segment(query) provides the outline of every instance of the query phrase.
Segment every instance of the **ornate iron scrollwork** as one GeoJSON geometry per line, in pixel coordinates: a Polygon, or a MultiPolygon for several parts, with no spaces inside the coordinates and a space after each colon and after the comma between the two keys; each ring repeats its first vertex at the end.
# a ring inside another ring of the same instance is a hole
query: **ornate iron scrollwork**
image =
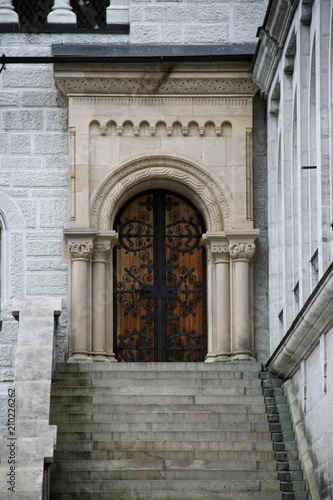
{"type": "Polygon", "coordinates": [[[203,228],[203,224],[197,210],[180,196],[162,191],[154,191],[136,198],[129,203],[118,216],[116,226],[119,236],[119,242],[115,251],[115,263],[117,275],[115,290],[115,339],[117,356],[120,361],[203,361],[206,347],[205,330],[205,283],[204,250],[200,244],[203,228]]]}

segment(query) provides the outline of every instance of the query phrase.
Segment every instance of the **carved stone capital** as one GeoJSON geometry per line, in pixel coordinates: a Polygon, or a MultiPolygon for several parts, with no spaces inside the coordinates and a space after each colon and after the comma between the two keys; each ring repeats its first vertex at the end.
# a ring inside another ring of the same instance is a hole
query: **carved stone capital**
{"type": "Polygon", "coordinates": [[[90,257],[92,253],[93,249],[93,243],[89,242],[70,242],[68,246],[70,252],[72,256],[72,258],[77,259],[84,259],[88,260],[90,257]]]}
{"type": "Polygon", "coordinates": [[[229,262],[229,244],[224,232],[206,232],[202,237],[203,245],[210,249],[211,254],[214,259],[216,263],[223,262],[229,262]]]}
{"type": "Polygon", "coordinates": [[[246,260],[250,261],[253,257],[255,253],[256,249],[256,247],[254,243],[234,243],[229,246],[229,251],[230,255],[233,260],[246,260]]]}
{"type": "Polygon", "coordinates": [[[105,261],[107,258],[108,254],[111,249],[111,247],[110,243],[100,242],[99,243],[95,243],[93,249],[93,260],[96,261],[105,261]]]}

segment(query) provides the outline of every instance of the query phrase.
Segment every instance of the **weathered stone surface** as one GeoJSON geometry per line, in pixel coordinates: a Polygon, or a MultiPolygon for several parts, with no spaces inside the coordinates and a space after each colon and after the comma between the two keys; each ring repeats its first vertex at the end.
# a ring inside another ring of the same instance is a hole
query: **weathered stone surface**
{"type": "Polygon", "coordinates": [[[27,271],[66,271],[67,269],[67,265],[62,263],[62,259],[42,259],[38,258],[38,260],[30,259],[27,260],[27,262],[26,267],[27,271]]]}
{"type": "Polygon", "coordinates": [[[25,170],[13,171],[13,186],[32,187],[38,187],[36,186],[44,187],[48,186],[53,187],[67,187],[67,177],[66,172],[62,172],[47,170],[49,171],[35,170],[31,171],[25,170]]]}
{"type": "Polygon", "coordinates": [[[202,23],[200,24],[190,24],[185,26],[184,31],[184,38],[187,43],[194,44],[200,44],[204,38],[207,44],[211,44],[215,43],[218,44],[227,42],[229,38],[229,28],[228,24],[202,23]]]}
{"type": "Polygon", "coordinates": [[[44,153],[48,154],[53,153],[55,154],[66,153],[68,148],[68,139],[67,134],[35,134],[34,139],[34,145],[35,153],[44,153]]]}
{"type": "Polygon", "coordinates": [[[142,44],[153,44],[157,42],[158,38],[158,26],[155,24],[150,24],[136,23],[135,26],[135,30],[131,37],[133,43],[142,44]]]}
{"type": "Polygon", "coordinates": [[[54,89],[55,90],[38,90],[40,91],[32,90],[22,90],[22,107],[61,107],[66,105],[66,101],[64,97],[58,90],[54,89]]]}
{"type": "Polygon", "coordinates": [[[215,22],[217,21],[226,23],[230,21],[229,6],[227,5],[221,5],[216,4],[212,5],[201,6],[203,7],[198,9],[198,21],[215,22]]]}
{"type": "Polygon", "coordinates": [[[46,110],[46,130],[52,131],[53,130],[62,130],[66,131],[67,129],[67,110],[65,109],[53,109],[49,110],[46,110]]]}
{"type": "Polygon", "coordinates": [[[48,240],[42,239],[44,240],[39,240],[27,241],[27,256],[61,256],[62,252],[62,242],[58,240],[56,241],[48,240]]]}
{"type": "Polygon", "coordinates": [[[10,147],[11,153],[16,154],[30,154],[31,152],[31,135],[29,134],[12,134],[10,140],[10,141],[11,146],[10,147]]]}
{"type": "MultiPolygon", "coordinates": [[[[173,22],[177,22],[182,26],[184,22],[189,23],[196,20],[196,5],[186,4],[178,4],[174,5],[170,4],[166,6],[166,21],[173,22]]],[[[181,29],[181,26],[178,28],[181,29]]]]}
{"type": "Polygon", "coordinates": [[[9,186],[10,182],[10,173],[8,172],[0,172],[0,185],[3,186],[9,186]]]}
{"type": "Polygon", "coordinates": [[[26,227],[31,228],[37,227],[36,226],[36,201],[31,199],[18,199],[17,202],[19,205],[21,209],[25,219],[26,227]]]}
{"type": "Polygon", "coordinates": [[[52,69],[52,65],[44,66],[46,65],[35,66],[31,65],[23,67],[16,67],[14,65],[9,68],[3,74],[3,87],[15,88],[43,87],[41,88],[49,87],[53,86],[52,69]]]}
{"type": "Polygon", "coordinates": [[[42,112],[38,110],[14,110],[8,111],[4,110],[3,113],[3,128],[6,130],[38,130],[42,128],[42,112]]]}
{"type": "Polygon", "coordinates": [[[0,106],[2,107],[9,106],[13,106],[17,105],[17,103],[18,97],[17,92],[11,91],[0,90],[0,106]]]}
{"type": "Polygon", "coordinates": [[[0,150],[1,152],[6,154],[8,150],[8,139],[7,134],[3,133],[1,133],[0,136],[0,150]]]}
{"type": "Polygon", "coordinates": [[[68,217],[67,200],[62,198],[63,199],[50,199],[40,200],[40,223],[41,227],[49,228],[54,227],[65,228],[68,224],[68,217]]]}
{"type": "Polygon", "coordinates": [[[10,155],[12,156],[3,156],[1,159],[1,164],[3,169],[9,169],[7,170],[16,169],[22,169],[27,168],[25,169],[41,168],[41,157],[25,156],[16,156],[10,155]]]}
{"type": "Polygon", "coordinates": [[[0,366],[5,367],[5,366],[9,367],[12,366],[13,360],[13,347],[8,345],[2,345],[0,349],[0,366]]]}
{"type": "Polygon", "coordinates": [[[46,274],[38,273],[27,273],[27,283],[26,287],[28,295],[49,296],[62,295],[66,295],[68,291],[67,284],[67,273],[61,273],[63,274],[51,272],[46,274]]]}
{"type": "Polygon", "coordinates": [[[160,6],[149,6],[145,7],[144,12],[145,20],[149,22],[154,21],[163,22],[165,19],[165,8],[160,6]]]}

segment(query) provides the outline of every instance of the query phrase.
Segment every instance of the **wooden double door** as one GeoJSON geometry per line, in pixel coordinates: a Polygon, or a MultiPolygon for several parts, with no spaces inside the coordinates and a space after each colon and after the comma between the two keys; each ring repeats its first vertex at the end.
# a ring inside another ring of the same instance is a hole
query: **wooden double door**
{"type": "Polygon", "coordinates": [[[188,200],[177,194],[161,190],[153,190],[139,195],[129,201],[118,214],[115,224],[115,228],[119,235],[119,240],[114,252],[114,343],[117,360],[127,362],[204,361],[206,350],[206,301],[205,250],[201,244],[201,237],[204,230],[204,225],[200,214],[188,200]]]}

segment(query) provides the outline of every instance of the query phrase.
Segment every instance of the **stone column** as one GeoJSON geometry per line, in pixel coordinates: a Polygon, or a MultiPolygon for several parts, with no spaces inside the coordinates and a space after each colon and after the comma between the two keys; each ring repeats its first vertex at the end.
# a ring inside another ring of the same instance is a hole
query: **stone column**
{"type": "Polygon", "coordinates": [[[112,247],[116,244],[118,235],[113,230],[108,233],[100,233],[96,238],[94,245],[92,263],[93,274],[92,295],[92,337],[94,361],[115,361],[112,339],[111,342],[112,348],[110,353],[108,347],[108,338],[112,336],[112,330],[108,326],[108,313],[112,308],[112,291],[111,286],[108,286],[108,281],[111,281],[111,277],[108,271],[109,257],[112,247]]]}
{"type": "Polygon", "coordinates": [[[50,24],[76,24],[76,15],[73,11],[70,5],[70,0],[54,0],[54,5],[51,11],[47,17],[47,22],[50,24]]]}
{"type": "Polygon", "coordinates": [[[0,24],[5,23],[13,23],[17,24],[19,21],[18,14],[16,13],[12,4],[12,0],[0,0],[0,24]]]}
{"type": "Polygon", "coordinates": [[[120,25],[129,24],[129,4],[128,0],[110,0],[110,5],[107,9],[107,24],[118,24],[120,25]]]}
{"type": "Polygon", "coordinates": [[[93,248],[93,240],[97,232],[96,230],[85,230],[78,231],[72,230],[68,230],[64,233],[69,242],[68,246],[71,257],[71,288],[70,292],[71,302],[71,316],[70,350],[71,356],[68,362],[77,362],[92,361],[90,354],[92,349],[91,338],[91,259],[93,248]]]}
{"type": "Polygon", "coordinates": [[[208,263],[211,270],[208,280],[207,286],[208,292],[208,302],[212,303],[211,311],[208,311],[208,324],[211,320],[211,337],[206,361],[211,362],[228,360],[230,355],[230,260],[228,248],[228,241],[224,232],[219,232],[215,233],[207,233],[203,235],[203,244],[207,247],[208,253],[208,263]]]}
{"type": "Polygon", "coordinates": [[[253,353],[252,298],[252,269],[250,262],[254,255],[256,248],[253,240],[258,236],[259,232],[255,230],[245,232],[226,231],[230,243],[229,247],[229,251],[232,261],[232,326],[232,341],[233,359],[245,360],[248,359],[253,359],[253,353]]]}

